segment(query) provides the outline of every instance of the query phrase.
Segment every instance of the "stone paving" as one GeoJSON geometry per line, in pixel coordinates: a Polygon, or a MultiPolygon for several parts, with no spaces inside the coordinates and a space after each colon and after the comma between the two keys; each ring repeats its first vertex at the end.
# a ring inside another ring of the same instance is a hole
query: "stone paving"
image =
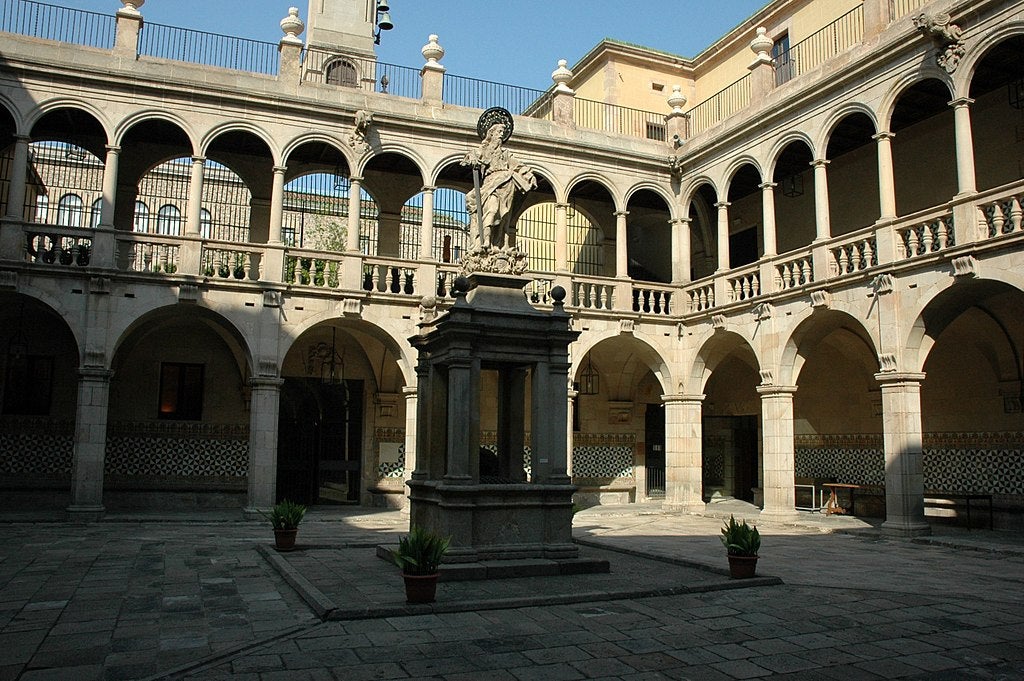
{"type": "Polygon", "coordinates": [[[393,542],[408,521],[398,512],[312,512],[300,531],[300,550],[288,555],[265,550],[270,532],[260,523],[222,520],[212,515],[131,520],[116,516],[88,525],[10,522],[0,561],[0,680],[177,678],[270,681],[277,679],[484,679],[488,681],[546,679],[1024,679],[1024,544],[1011,533],[936,529],[935,536],[921,542],[881,539],[868,525],[807,514],[798,525],[760,524],[764,539],[759,575],[778,575],[742,589],[721,574],[725,562],[717,536],[720,519],[662,513],[634,506],[597,508],[576,514],[574,529],[583,551],[610,557],[612,575],[522,579],[442,584],[437,606],[402,607],[396,570],[371,555],[374,544],[393,542]],[[311,589],[344,618],[353,605],[364,609],[359,619],[321,619],[333,615],[310,606],[311,589]],[[838,529],[860,529],[864,536],[832,533],[838,529]]]}

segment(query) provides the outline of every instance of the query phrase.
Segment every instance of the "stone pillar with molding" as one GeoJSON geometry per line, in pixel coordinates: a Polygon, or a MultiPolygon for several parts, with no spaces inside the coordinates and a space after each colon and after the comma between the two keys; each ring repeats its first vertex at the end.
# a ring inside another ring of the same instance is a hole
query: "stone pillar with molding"
{"type": "Polygon", "coordinates": [[[431,33],[428,37],[428,43],[421,48],[421,53],[427,61],[421,69],[421,99],[428,103],[439,104],[443,103],[443,84],[445,68],[440,62],[446,52],[438,42],[439,36],[431,33]]]}
{"type": "Polygon", "coordinates": [[[976,179],[973,138],[971,125],[970,108],[968,108],[976,101],[965,96],[950,101],[949,105],[953,107],[954,113],[955,148],[958,185],[958,197],[976,193],[976,179]]]}
{"type": "Polygon", "coordinates": [[[30,137],[18,134],[14,139],[14,150],[10,174],[5,215],[0,218],[0,259],[13,260],[22,260],[25,241],[23,226],[25,218],[25,197],[28,167],[30,137]]]}
{"type": "Polygon", "coordinates": [[[113,221],[116,202],[118,166],[119,167],[120,146],[107,145],[105,163],[103,174],[101,207],[99,224],[94,234],[90,259],[90,264],[94,266],[110,268],[114,267],[114,256],[116,245],[113,221]]]}
{"type": "Polygon", "coordinates": [[[283,237],[284,195],[285,174],[288,169],[284,166],[274,165],[273,170],[273,175],[269,222],[269,233],[268,246],[259,279],[277,282],[282,281],[284,274],[284,241],[283,237]]]}
{"type": "Polygon", "coordinates": [[[874,375],[881,386],[885,472],[886,519],[881,528],[884,533],[903,537],[927,534],[931,531],[924,514],[923,447],[920,389],[926,374],[884,371],[874,375]]]}
{"type": "Polygon", "coordinates": [[[691,268],[691,227],[689,218],[675,218],[669,221],[672,247],[673,283],[679,285],[690,282],[691,268]]]}
{"type": "Polygon", "coordinates": [[[280,26],[285,35],[280,39],[278,47],[279,55],[278,81],[297,86],[301,81],[301,54],[303,47],[303,41],[299,36],[305,29],[304,23],[298,15],[298,7],[289,7],[288,15],[280,21],[280,26]]]}
{"type": "Polygon", "coordinates": [[[276,501],[276,485],[280,391],[284,382],[282,378],[267,376],[257,376],[250,379],[250,424],[248,474],[248,495],[245,512],[249,516],[255,515],[259,509],[269,509],[276,501]]]}
{"type": "Polygon", "coordinates": [[[77,404],[72,476],[72,495],[71,504],[67,510],[72,519],[96,520],[104,513],[103,498],[103,488],[107,424],[108,420],[110,380],[113,372],[103,366],[83,366],[79,371],[78,396],[77,404]]]}
{"type": "Polygon", "coordinates": [[[756,29],[756,35],[749,45],[755,56],[755,60],[747,67],[751,74],[751,103],[755,104],[767,97],[773,90],[775,86],[775,72],[774,63],[770,53],[774,43],[771,38],[767,36],[767,29],[762,26],[756,29]]]}
{"type": "Polygon", "coordinates": [[[568,67],[566,59],[559,59],[557,69],[551,73],[551,77],[555,84],[551,101],[552,111],[552,117],[555,123],[575,128],[575,92],[568,85],[574,75],[568,67]]]}
{"type": "MultiPolygon", "coordinates": [[[[416,446],[418,423],[418,385],[403,386],[402,392],[405,399],[405,428],[404,449],[403,482],[411,481],[413,472],[417,467],[417,450],[416,446]]],[[[402,508],[404,513],[408,514],[408,505],[403,494],[402,508]]],[[[407,487],[403,485],[403,489],[407,491],[407,487]]]]}
{"type": "Polygon", "coordinates": [[[143,18],[139,8],[144,4],[145,0],[121,0],[123,7],[116,12],[116,31],[113,49],[113,54],[118,57],[133,61],[137,60],[139,35],[143,25],[143,18]]]}
{"type": "Polygon", "coordinates": [[[795,501],[795,463],[793,409],[793,396],[798,388],[794,386],[763,385],[756,388],[761,397],[762,453],[763,457],[762,484],[764,503],[761,513],[762,518],[785,520],[796,518],[795,501]]]}
{"type": "Polygon", "coordinates": [[[672,85],[672,91],[666,100],[671,109],[666,118],[666,132],[667,140],[674,148],[678,148],[689,136],[688,123],[690,118],[683,109],[687,102],[687,98],[683,95],[681,85],[672,85]]]}
{"type": "Polygon", "coordinates": [[[666,471],[664,508],[689,513],[702,513],[705,509],[702,494],[703,475],[702,458],[702,402],[705,395],[661,395],[665,406],[665,465],[666,471]]]}
{"type": "Polygon", "coordinates": [[[568,214],[569,204],[560,202],[555,204],[555,232],[554,239],[555,271],[561,273],[567,273],[569,270],[568,255],[568,214]]]}
{"type": "Polygon", "coordinates": [[[713,204],[717,211],[717,228],[716,232],[717,238],[717,267],[716,271],[720,273],[727,271],[730,267],[729,236],[729,222],[728,209],[731,204],[726,201],[720,201],[713,204]]]}
{"type": "Polygon", "coordinates": [[[201,245],[199,241],[205,164],[205,157],[193,156],[190,173],[189,192],[186,207],[184,230],[184,236],[191,237],[184,240],[179,250],[179,273],[195,275],[200,274],[201,245]]]}
{"type": "Polygon", "coordinates": [[[628,236],[627,223],[628,211],[617,211],[614,213],[616,220],[616,277],[620,279],[628,279],[628,236]]]}

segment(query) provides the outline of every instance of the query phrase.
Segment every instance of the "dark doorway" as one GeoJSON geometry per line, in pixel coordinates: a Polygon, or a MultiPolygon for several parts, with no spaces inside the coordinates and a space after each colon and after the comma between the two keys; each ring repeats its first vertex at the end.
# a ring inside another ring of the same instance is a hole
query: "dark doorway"
{"type": "Polygon", "coordinates": [[[754,488],[760,486],[758,472],[758,415],[741,416],[704,416],[702,446],[704,500],[709,501],[716,492],[725,497],[731,497],[750,502],[754,501],[754,488]]]}
{"type": "Polygon", "coordinates": [[[665,412],[663,404],[646,404],[645,433],[646,496],[650,498],[664,498],[665,494],[665,412]]]}
{"type": "Polygon", "coordinates": [[[310,378],[286,378],[281,390],[277,476],[277,498],[308,504],[358,503],[360,499],[363,381],[347,380],[341,383],[329,384],[310,378]]]}

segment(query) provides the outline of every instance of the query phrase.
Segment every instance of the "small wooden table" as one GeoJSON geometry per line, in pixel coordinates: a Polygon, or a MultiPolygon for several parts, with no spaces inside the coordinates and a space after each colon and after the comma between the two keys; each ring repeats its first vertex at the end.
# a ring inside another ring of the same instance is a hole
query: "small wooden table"
{"type": "Polygon", "coordinates": [[[852,514],[854,509],[854,503],[856,491],[861,489],[861,485],[854,484],[834,483],[823,483],[822,487],[829,489],[829,497],[824,506],[823,509],[826,514],[852,514]],[[849,507],[847,508],[840,506],[837,495],[837,490],[846,490],[849,495],[849,507]]]}

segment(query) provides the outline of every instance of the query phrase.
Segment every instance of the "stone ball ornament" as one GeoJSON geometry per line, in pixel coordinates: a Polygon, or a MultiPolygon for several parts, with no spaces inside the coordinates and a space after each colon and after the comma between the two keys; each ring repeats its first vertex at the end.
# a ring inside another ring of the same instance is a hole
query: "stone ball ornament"
{"type": "Polygon", "coordinates": [[[506,109],[499,107],[493,107],[484,111],[478,119],[477,128],[477,132],[480,139],[484,139],[489,129],[496,124],[500,124],[504,125],[504,132],[502,136],[502,143],[506,142],[511,137],[514,127],[513,119],[511,113],[506,109]]]}
{"type": "Polygon", "coordinates": [[[454,280],[453,285],[453,291],[458,294],[459,293],[467,293],[470,287],[470,282],[468,278],[464,276],[459,276],[454,280]]]}
{"type": "Polygon", "coordinates": [[[550,295],[553,300],[557,304],[563,302],[567,294],[566,289],[559,285],[554,287],[550,291],[550,295]]]}

